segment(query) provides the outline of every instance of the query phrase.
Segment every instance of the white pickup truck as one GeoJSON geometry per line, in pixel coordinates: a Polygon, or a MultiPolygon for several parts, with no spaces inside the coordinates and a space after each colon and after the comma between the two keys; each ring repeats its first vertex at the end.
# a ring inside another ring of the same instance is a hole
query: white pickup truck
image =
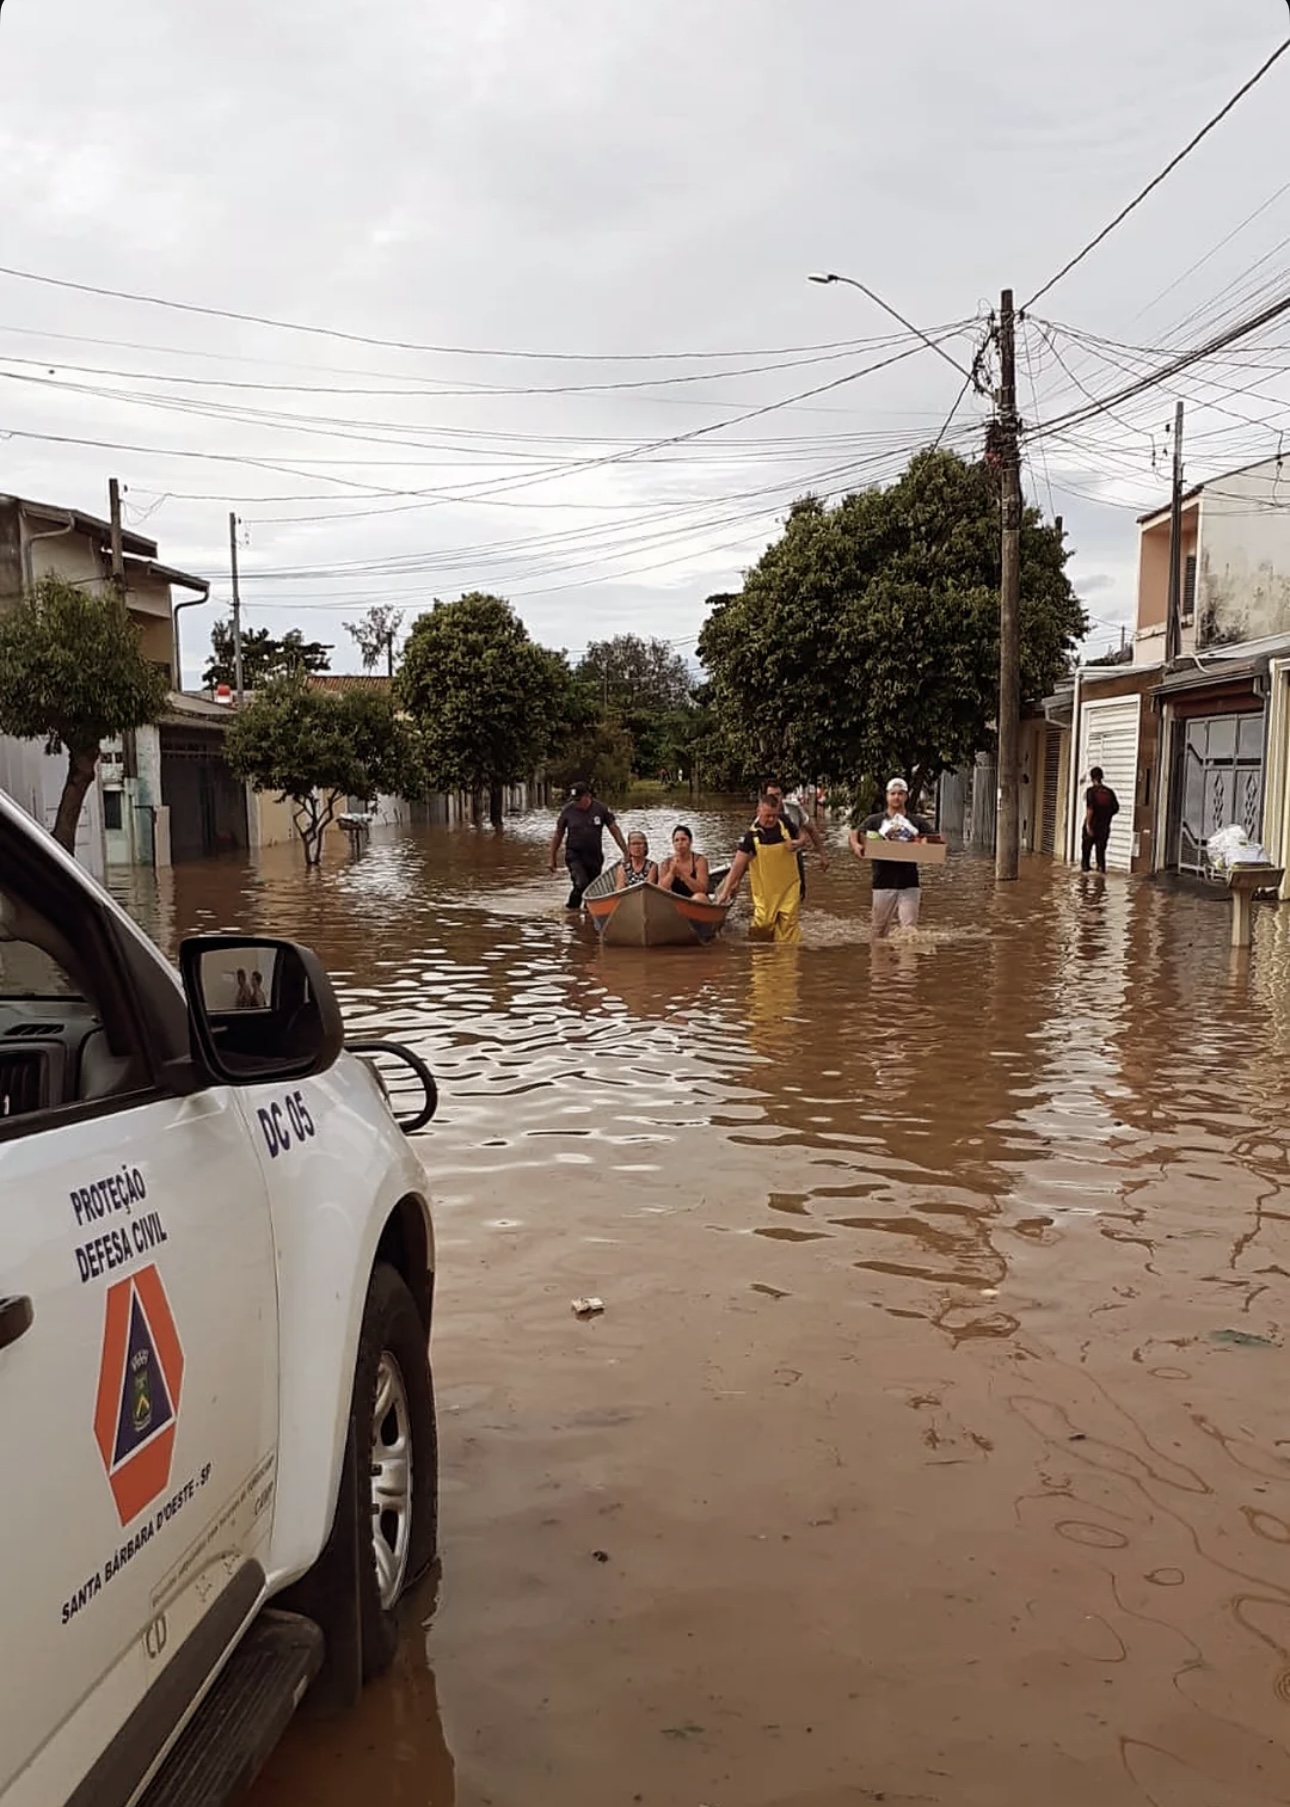
{"type": "MultiPolygon", "coordinates": [[[[0,1807],[216,1807],[247,1786],[308,1688],[327,1706],[345,1706],[393,1657],[399,1596],[436,1558],[437,1447],[429,1357],[435,1255],[422,1166],[407,1145],[374,1064],[344,1049],[341,1016],[327,975],[308,949],[259,937],[197,936],[181,947],[182,981],[112,900],[39,828],[0,793],[0,1591],[4,1681],[0,1691],[0,1807]]],[[[417,1123],[434,1111],[433,1080],[412,1060],[425,1088],[417,1123]]]]}

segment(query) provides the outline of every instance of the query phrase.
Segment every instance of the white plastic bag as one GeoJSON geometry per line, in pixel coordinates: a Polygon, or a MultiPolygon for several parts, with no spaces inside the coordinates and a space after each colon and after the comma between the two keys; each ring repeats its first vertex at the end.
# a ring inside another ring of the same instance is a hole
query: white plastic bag
{"type": "Polygon", "coordinates": [[[1235,866],[1268,864],[1268,857],[1265,849],[1257,843],[1252,842],[1246,829],[1241,824],[1230,824],[1215,832],[1207,843],[1206,849],[1211,866],[1218,871],[1225,871],[1235,866]]]}

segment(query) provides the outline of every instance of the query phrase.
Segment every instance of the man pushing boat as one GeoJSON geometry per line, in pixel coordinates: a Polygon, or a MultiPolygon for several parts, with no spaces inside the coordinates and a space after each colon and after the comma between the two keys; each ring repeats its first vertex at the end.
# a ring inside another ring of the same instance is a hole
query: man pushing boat
{"type": "Polygon", "coordinates": [[[759,800],[755,821],[739,843],[731,868],[715,899],[721,905],[734,900],[745,873],[749,871],[754,908],[750,937],[781,942],[800,942],[801,880],[797,857],[806,840],[780,812],[782,797],[764,791],[759,800]]]}

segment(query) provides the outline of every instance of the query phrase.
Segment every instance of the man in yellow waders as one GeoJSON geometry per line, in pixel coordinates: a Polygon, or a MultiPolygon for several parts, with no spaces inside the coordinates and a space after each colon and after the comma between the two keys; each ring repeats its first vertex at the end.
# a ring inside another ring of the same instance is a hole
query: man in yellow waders
{"type": "Polygon", "coordinates": [[[754,914],[749,936],[788,943],[800,942],[801,879],[796,857],[806,841],[780,813],[780,798],[762,793],[753,825],[740,841],[728,875],[717,897],[717,902],[729,902],[736,896],[745,872],[750,872],[754,914]]]}

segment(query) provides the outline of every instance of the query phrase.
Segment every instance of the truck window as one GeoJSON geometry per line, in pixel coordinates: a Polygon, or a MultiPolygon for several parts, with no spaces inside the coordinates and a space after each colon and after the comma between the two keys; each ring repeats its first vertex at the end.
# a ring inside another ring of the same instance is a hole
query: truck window
{"type": "Polygon", "coordinates": [[[0,830],[0,1003],[0,1140],[41,1131],[75,1113],[100,1112],[150,1089],[149,1068],[129,1011],[122,1008],[120,977],[111,967],[110,942],[105,936],[92,893],[82,891],[52,866],[43,884],[40,852],[24,844],[12,863],[5,859],[4,832],[0,830]]]}
{"type": "Polygon", "coordinates": [[[48,955],[30,943],[18,941],[0,941],[0,1000],[39,1000],[43,998],[75,998],[80,995],[76,986],[60,966],[48,955]]]}

